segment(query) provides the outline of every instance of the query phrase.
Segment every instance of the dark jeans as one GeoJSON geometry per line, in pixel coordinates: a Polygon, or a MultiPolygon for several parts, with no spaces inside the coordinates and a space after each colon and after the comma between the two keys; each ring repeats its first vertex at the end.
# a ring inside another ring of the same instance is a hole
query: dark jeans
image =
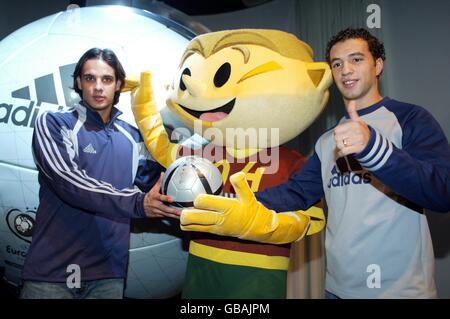
{"type": "Polygon", "coordinates": [[[21,299],[123,299],[124,283],[124,279],[103,279],[101,280],[97,280],[81,282],[81,288],[69,288],[66,283],[56,283],[32,281],[24,281],[20,296],[21,299]]]}
{"type": "Polygon", "coordinates": [[[325,291],[325,299],[341,299],[341,298],[334,294],[326,290],[325,291]]]}

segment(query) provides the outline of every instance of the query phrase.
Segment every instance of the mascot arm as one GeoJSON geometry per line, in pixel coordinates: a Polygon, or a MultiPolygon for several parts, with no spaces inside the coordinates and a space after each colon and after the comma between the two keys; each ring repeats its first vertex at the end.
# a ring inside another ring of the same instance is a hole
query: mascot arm
{"type": "Polygon", "coordinates": [[[278,244],[289,243],[302,239],[310,228],[310,222],[311,218],[304,212],[295,212],[277,213],[265,207],[264,205],[257,201],[245,178],[245,173],[240,172],[230,176],[230,181],[236,192],[238,198],[227,198],[219,196],[208,195],[202,194],[197,196],[194,203],[195,209],[184,209],[180,217],[181,229],[191,231],[207,232],[220,235],[236,237],[242,239],[266,243],[278,244]]]}
{"type": "Polygon", "coordinates": [[[175,161],[179,145],[171,142],[164,127],[162,119],[154,100],[151,85],[151,74],[149,71],[141,72],[141,77],[140,82],[135,80],[126,79],[122,92],[131,91],[131,101],[132,109],[136,122],[141,133],[145,144],[149,152],[156,161],[166,168],[174,161],[175,161]]]}

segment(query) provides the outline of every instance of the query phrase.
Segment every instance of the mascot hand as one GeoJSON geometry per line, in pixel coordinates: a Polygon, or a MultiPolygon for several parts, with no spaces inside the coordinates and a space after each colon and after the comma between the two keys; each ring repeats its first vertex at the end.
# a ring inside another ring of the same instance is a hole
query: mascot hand
{"type": "Polygon", "coordinates": [[[310,222],[310,218],[302,214],[292,213],[277,213],[268,209],[263,205],[257,201],[246,180],[244,173],[240,172],[230,176],[230,181],[236,192],[238,198],[228,198],[217,196],[201,194],[196,197],[194,205],[197,209],[184,209],[180,217],[181,229],[192,231],[207,232],[220,235],[236,237],[247,240],[267,243],[280,244],[293,242],[302,238],[308,230],[310,222]]]}
{"type": "Polygon", "coordinates": [[[131,91],[131,102],[133,113],[137,122],[142,121],[152,116],[159,115],[158,109],[153,97],[153,94],[151,84],[151,71],[145,71],[141,73],[140,81],[136,80],[132,78],[126,78],[124,88],[123,86],[122,92],[126,92],[131,91]]]}
{"type": "Polygon", "coordinates": [[[152,156],[163,166],[167,168],[176,158],[178,148],[177,144],[171,143],[163,124],[163,121],[154,100],[151,84],[151,75],[150,71],[143,71],[141,75],[140,81],[127,78],[122,92],[131,91],[131,102],[133,114],[139,129],[143,137],[146,146],[152,156]]]}

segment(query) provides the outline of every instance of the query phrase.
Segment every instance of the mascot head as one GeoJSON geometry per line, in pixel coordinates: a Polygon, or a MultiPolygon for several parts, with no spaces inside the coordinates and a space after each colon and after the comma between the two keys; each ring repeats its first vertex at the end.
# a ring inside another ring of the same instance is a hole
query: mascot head
{"type": "Polygon", "coordinates": [[[328,64],[321,62],[313,62],[312,57],[313,52],[309,45],[301,41],[293,35],[282,31],[258,29],[243,29],[208,33],[195,37],[188,45],[183,55],[173,82],[169,89],[167,105],[188,127],[217,145],[235,149],[275,147],[292,139],[308,127],[319,115],[327,103],[332,76],[328,64]],[[205,136],[207,130],[214,132],[205,136]],[[245,137],[244,144],[241,137],[245,137]]]}

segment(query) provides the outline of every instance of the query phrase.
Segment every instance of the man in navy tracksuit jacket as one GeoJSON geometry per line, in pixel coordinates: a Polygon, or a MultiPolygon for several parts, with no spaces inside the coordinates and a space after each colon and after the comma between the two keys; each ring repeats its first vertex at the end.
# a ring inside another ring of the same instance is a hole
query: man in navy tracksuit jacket
{"type": "Polygon", "coordinates": [[[125,79],[125,73],[116,56],[110,50],[91,49],[85,53],[78,63],[74,73],[74,87],[82,98],[81,103],[68,111],[42,113],[36,120],[32,148],[39,173],[40,199],[33,239],[26,258],[22,276],[24,281],[21,298],[122,298],[123,284],[127,269],[131,218],[170,216],[175,218],[179,212],[161,203],[169,198],[159,194],[161,166],[150,158],[138,130],[118,118],[121,113],[115,106],[125,79]],[[158,181],[151,191],[149,187],[158,181]]]}

